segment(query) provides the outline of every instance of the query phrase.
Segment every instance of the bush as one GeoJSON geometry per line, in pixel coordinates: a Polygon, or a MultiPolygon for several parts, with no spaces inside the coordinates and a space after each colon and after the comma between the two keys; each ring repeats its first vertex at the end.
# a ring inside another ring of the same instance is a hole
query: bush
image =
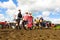
{"type": "Polygon", "coordinates": [[[0,25],[0,28],[2,28],[2,25],[0,25]]]}

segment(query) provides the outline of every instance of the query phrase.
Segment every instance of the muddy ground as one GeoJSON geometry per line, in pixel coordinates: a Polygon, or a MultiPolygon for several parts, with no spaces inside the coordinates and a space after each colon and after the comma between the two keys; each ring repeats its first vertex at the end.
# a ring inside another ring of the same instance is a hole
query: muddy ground
{"type": "Polygon", "coordinates": [[[0,29],[0,40],[60,40],[60,30],[47,29],[41,29],[43,30],[38,29],[34,30],[27,30],[21,29],[23,30],[10,29],[2,29],[4,30],[0,29]]]}

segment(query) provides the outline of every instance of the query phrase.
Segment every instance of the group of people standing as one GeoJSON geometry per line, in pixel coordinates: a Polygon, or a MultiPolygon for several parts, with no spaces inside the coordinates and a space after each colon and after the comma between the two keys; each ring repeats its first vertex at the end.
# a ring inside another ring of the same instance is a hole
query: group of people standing
{"type": "MultiPolygon", "coordinates": [[[[43,27],[48,28],[53,26],[54,28],[55,25],[48,22],[44,22],[44,21],[43,17],[39,17],[41,18],[37,17],[35,20],[34,17],[33,18],[32,13],[26,12],[25,15],[22,15],[21,10],[18,10],[19,12],[17,16],[17,20],[16,18],[15,23],[7,23],[7,21],[5,21],[3,27],[1,28],[8,27],[9,28],[10,27],[14,29],[14,28],[19,29],[24,28],[26,31],[26,29],[30,29],[31,30],[36,28],[40,29],[41,28],[42,30],[43,27]],[[14,25],[13,26],[13,24],[14,24],[14,25]]],[[[1,24],[1,23],[0,22],[0,24],[1,24]]]]}
{"type": "Polygon", "coordinates": [[[25,29],[27,28],[31,29],[33,25],[33,20],[32,13],[30,13],[26,12],[24,16],[22,16],[21,11],[20,9],[19,11],[16,22],[17,22],[16,25],[17,30],[18,28],[21,29],[23,25],[24,30],[25,29]]]}
{"type": "Polygon", "coordinates": [[[17,29],[21,29],[23,26],[24,29],[28,29],[26,28],[31,29],[33,28],[34,30],[37,26],[37,28],[41,28],[46,26],[44,22],[42,21],[44,21],[43,17],[38,18],[37,16],[37,19],[32,20],[34,19],[33,18],[32,13],[30,13],[26,12],[24,16],[22,16],[21,11],[22,10],[17,10],[19,11],[16,21],[16,27],[17,29]]]}

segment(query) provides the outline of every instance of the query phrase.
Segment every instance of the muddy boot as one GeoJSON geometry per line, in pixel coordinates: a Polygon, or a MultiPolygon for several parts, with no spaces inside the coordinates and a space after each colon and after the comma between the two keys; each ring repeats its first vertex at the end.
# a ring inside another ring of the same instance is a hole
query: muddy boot
{"type": "Polygon", "coordinates": [[[40,29],[40,26],[38,26],[38,29],[40,29]]]}
{"type": "Polygon", "coordinates": [[[19,26],[19,29],[21,29],[21,26],[19,26]]]}
{"type": "Polygon", "coordinates": [[[4,29],[4,26],[2,24],[2,29],[4,29]]]}
{"type": "Polygon", "coordinates": [[[9,30],[9,25],[8,28],[9,30]]]}
{"type": "Polygon", "coordinates": [[[16,29],[18,29],[18,26],[16,26],[16,29]]]}
{"type": "Polygon", "coordinates": [[[27,30],[28,30],[28,26],[26,25],[24,25],[24,29],[27,30]]]}
{"type": "Polygon", "coordinates": [[[29,29],[32,30],[32,27],[29,29]]]}
{"type": "Polygon", "coordinates": [[[40,30],[42,30],[42,27],[40,27],[40,30]]]}
{"type": "Polygon", "coordinates": [[[23,26],[24,30],[26,30],[26,28],[27,27],[23,26]]]}

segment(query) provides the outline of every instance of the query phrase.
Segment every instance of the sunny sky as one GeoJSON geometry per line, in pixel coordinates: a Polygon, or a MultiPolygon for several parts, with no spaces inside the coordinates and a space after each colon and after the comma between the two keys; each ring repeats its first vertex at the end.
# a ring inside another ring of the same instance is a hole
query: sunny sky
{"type": "Polygon", "coordinates": [[[37,17],[41,17],[42,16],[45,20],[49,20],[53,22],[51,23],[56,23],[60,24],[60,0],[0,0],[0,21],[13,21],[14,17],[14,15],[17,15],[18,13],[18,9],[21,9],[23,16],[26,11],[31,12],[33,13],[31,14],[35,17],[33,18],[37,17]]]}

